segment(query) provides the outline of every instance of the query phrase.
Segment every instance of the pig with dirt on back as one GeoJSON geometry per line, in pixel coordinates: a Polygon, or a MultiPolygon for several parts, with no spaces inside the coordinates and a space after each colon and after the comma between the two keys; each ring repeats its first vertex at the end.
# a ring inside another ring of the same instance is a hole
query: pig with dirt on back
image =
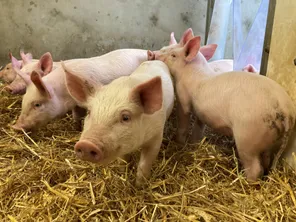
{"type": "MultiPolygon", "coordinates": [[[[216,75],[225,72],[233,71],[233,60],[231,59],[223,59],[221,60],[217,60],[209,62],[208,63],[209,67],[211,68],[211,72],[215,73],[216,75]]],[[[193,30],[189,27],[183,34],[178,44],[174,36],[174,32],[170,33],[170,38],[169,45],[175,49],[184,47],[184,46],[188,41],[194,37],[193,30]]],[[[209,44],[200,47],[199,52],[203,55],[206,60],[207,61],[212,58],[217,48],[217,44],[209,44]]],[[[193,143],[197,142],[200,138],[199,121],[195,121],[190,139],[188,141],[189,143],[193,143]]],[[[249,64],[243,68],[243,71],[248,72],[256,72],[255,68],[250,64],[249,64]]],[[[155,56],[155,54],[149,51],[148,52],[148,60],[153,60],[155,56]]],[[[177,101],[177,111],[178,113],[180,109],[180,105],[177,101]]],[[[177,134],[177,141],[183,140],[179,138],[178,139],[179,135],[180,134],[177,134]]],[[[196,116],[193,111],[192,116],[196,116]]],[[[187,127],[187,131],[190,129],[188,128],[187,127]]],[[[183,133],[185,134],[188,132],[183,133]]]]}
{"type": "MultiPolygon", "coordinates": [[[[71,97],[66,88],[63,68],[60,66],[42,78],[39,72],[33,71],[30,77],[31,82],[27,87],[25,95],[23,96],[21,113],[15,125],[11,126],[17,130],[33,130],[45,125],[52,120],[65,115],[68,111],[72,110],[74,119],[80,124],[80,120],[85,114],[85,110],[76,105],[76,101],[71,97]]],[[[142,62],[147,61],[147,50],[137,49],[120,49],[108,53],[101,56],[84,59],[77,59],[65,62],[70,70],[90,83],[106,84],[119,77],[131,74],[142,62]]]]}
{"type": "Polygon", "coordinates": [[[166,121],[172,112],[174,101],[174,89],[168,67],[162,61],[148,61],[141,64],[130,76],[126,76],[115,79],[110,84],[103,86],[97,84],[93,84],[75,75],[65,67],[67,88],[78,104],[88,109],[88,114],[85,119],[84,128],[79,141],[75,145],[75,152],[80,159],[96,163],[107,164],[119,157],[125,159],[128,154],[141,148],[141,155],[137,170],[136,185],[139,186],[150,176],[152,164],[157,157],[162,142],[164,126],[166,121]]]}
{"type": "Polygon", "coordinates": [[[179,103],[178,118],[178,126],[177,137],[180,142],[185,143],[187,130],[189,124],[188,115],[192,106],[197,118],[196,130],[199,132],[199,140],[202,136],[205,124],[225,135],[234,136],[239,158],[244,168],[247,180],[254,181],[263,175],[264,170],[269,170],[273,157],[274,153],[276,162],[285,148],[295,124],[295,107],[291,99],[283,88],[276,82],[264,76],[253,73],[235,71],[223,73],[218,75],[212,70],[204,56],[200,51],[200,44],[201,38],[197,36],[188,41],[183,47],[167,46],[158,51],[150,52],[147,54],[154,54],[155,59],[163,61],[167,64],[174,79],[177,97],[179,103]]]}

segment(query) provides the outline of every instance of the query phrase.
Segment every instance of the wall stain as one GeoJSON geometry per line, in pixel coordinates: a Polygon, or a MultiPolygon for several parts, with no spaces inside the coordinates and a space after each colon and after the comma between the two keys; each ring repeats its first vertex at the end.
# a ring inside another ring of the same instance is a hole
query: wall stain
{"type": "Polygon", "coordinates": [[[155,15],[153,15],[149,18],[150,20],[154,26],[157,26],[158,21],[158,17],[155,15]]]}
{"type": "Polygon", "coordinates": [[[192,22],[191,24],[190,17],[192,17],[192,14],[187,12],[184,13],[184,12],[179,15],[181,15],[181,19],[185,25],[186,23],[187,26],[191,26],[192,22]]]}
{"type": "Polygon", "coordinates": [[[28,8],[27,11],[30,12],[32,11],[32,8],[28,8]]]}

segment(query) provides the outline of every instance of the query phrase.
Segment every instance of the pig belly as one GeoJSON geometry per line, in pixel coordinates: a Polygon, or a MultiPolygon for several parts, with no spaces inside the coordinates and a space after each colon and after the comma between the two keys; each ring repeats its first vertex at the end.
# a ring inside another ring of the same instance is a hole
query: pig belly
{"type": "Polygon", "coordinates": [[[210,114],[206,112],[204,113],[207,113],[207,116],[201,114],[197,111],[196,110],[197,117],[205,124],[214,130],[214,131],[226,136],[233,136],[233,132],[231,126],[225,121],[224,121],[222,117],[218,115],[210,115],[210,114]]]}

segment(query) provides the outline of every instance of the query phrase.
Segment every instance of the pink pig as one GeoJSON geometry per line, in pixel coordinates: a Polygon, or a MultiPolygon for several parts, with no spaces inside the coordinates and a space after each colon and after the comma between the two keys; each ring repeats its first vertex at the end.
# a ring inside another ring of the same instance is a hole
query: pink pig
{"type": "Polygon", "coordinates": [[[13,57],[11,53],[9,53],[9,57],[11,61],[11,63],[9,63],[4,67],[2,71],[0,71],[0,78],[3,79],[4,82],[9,83],[10,83],[16,78],[17,74],[13,68],[16,67],[20,69],[22,68],[25,63],[29,63],[32,62],[32,55],[31,53],[23,54],[25,53],[21,51],[20,54],[22,58],[22,60],[18,60],[14,57],[13,57]]]}
{"type": "MultiPolygon", "coordinates": [[[[33,71],[30,77],[31,82],[28,86],[25,95],[23,96],[21,113],[15,125],[11,126],[17,130],[23,129],[26,130],[32,130],[45,125],[52,120],[65,115],[68,111],[72,110],[74,119],[79,123],[81,119],[85,114],[82,109],[78,107],[74,99],[69,94],[66,88],[63,68],[60,66],[47,75],[43,77],[37,72],[33,71]]],[[[65,62],[70,70],[87,81],[102,84],[106,84],[118,77],[131,74],[142,62],[147,60],[147,50],[133,49],[122,49],[113,51],[101,56],[85,59],[76,59],[65,62]]],[[[47,64],[52,64],[48,62],[47,64]]]]}
{"type": "MultiPolygon", "coordinates": [[[[231,59],[224,59],[220,60],[216,60],[208,63],[208,64],[211,69],[216,75],[225,72],[233,71],[233,60],[231,59]]],[[[171,33],[170,37],[170,41],[169,43],[170,47],[175,49],[178,48],[182,48],[188,41],[194,37],[193,30],[189,27],[183,34],[178,44],[174,36],[174,32],[171,33]]],[[[201,54],[205,57],[206,61],[207,61],[212,58],[217,48],[217,44],[207,44],[209,45],[201,46],[199,50],[201,54]]],[[[191,143],[193,143],[200,139],[200,132],[198,129],[198,121],[196,121],[192,131],[192,133],[191,137],[189,141],[191,143]]],[[[255,72],[255,68],[250,64],[249,64],[245,67],[244,67],[243,71],[248,72],[255,72]]],[[[153,52],[149,51],[148,52],[148,58],[149,60],[154,59],[155,56],[153,52]]],[[[179,141],[185,142],[181,140],[183,139],[178,138],[179,136],[177,135],[177,141],[179,141]]],[[[177,103],[177,113],[179,109],[179,104],[180,103],[177,103]]]]}
{"type": "MultiPolygon", "coordinates": [[[[220,60],[217,60],[209,62],[209,66],[217,73],[221,73],[231,71],[233,71],[233,60],[231,59],[224,59],[220,60]]],[[[191,28],[188,28],[183,34],[179,43],[178,44],[174,36],[174,32],[171,32],[169,45],[174,45],[175,48],[185,46],[186,42],[193,38],[194,36],[193,32],[191,28]]],[[[217,46],[217,44],[207,44],[209,45],[202,46],[200,47],[200,51],[204,56],[207,61],[212,58],[216,50],[217,46]]],[[[241,71],[258,73],[258,72],[252,64],[247,64],[241,71]]],[[[153,52],[151,55],[148,51],[148,60],[152,60],[154,57],[153,52]]]]}
{"type": "Polygon", "coordinates": [[[276,161],[286,147],[289,136],[294,128],[296,115],[295,111],[295,107],[291,99],[283,88],[276,82],[264,76],[253,73],[243,72],[229,72],[218,74],[213,71],[204,56],[200,51],[200,44],[201,39],[198,35],[188,41],[183,47],[176,47],[172,45],[165,47],[158,51],[147,53],[154,54],[155,59],[163,61],[167,64],[175,81],[178,104],[178,124],[177,139],[181,142],[185,143],[189,124],[188,117],[192,106],[197,118],[196,130],[199,140],[202,136],[205,124],[225,135],[230,135],[234,136],[239,157],[244,168],[246,176],[249,181],[254,181],[263,175],[263,171],[269,169],[271,163],[272,155],[276,153],[276,161]]]}
{"type": "Polygon", "coordinates": [[[53,62],[51,54],[48,52],[42,55],[39,60],[36,60],[29,63],[24,63],[23,67],[20,70],[18,67],[14,66],[14,71],[18,74],[12,82],[4,88],[5,90],[11,94],[21,94],[21,95],[25,94],[26,90],[26,85],[30,83],[30,75],[33,70],[39,71],[38,72],[43,76],[47,75],[47,74],[55,69],[60,66],[60,62],[53,62]]]}
{"type": "Polygon", "coordinates": [[[83,131],[79,141],[75,144],[75,152],[80,159],[96,163],[107,164],[119,157],[126,159],[128,154],[141,148],[141,155],[137,170],[136,185],[139,186],[150,176],[152,164],[158,154],[162,142],[164,126],[166,121],[172,112],[174,101],[174,89],[168,67],[162,61],[148,61],[143,63],[129,76],[124,76],[114,80],[110,84],[103,86],[89,82],[75,75],[65,67],[66,73],[66,81],[69,92],[77,102],[88,109],[88,114],[85,119],[83,131]]]}

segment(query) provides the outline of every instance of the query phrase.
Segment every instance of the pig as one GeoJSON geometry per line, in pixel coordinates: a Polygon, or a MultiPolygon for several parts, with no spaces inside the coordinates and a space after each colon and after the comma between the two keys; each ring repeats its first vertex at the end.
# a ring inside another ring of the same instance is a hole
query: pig
{"type": "MultiPolygon", "coordinates": [[[[24,95],[22,101],[22,108],[20,116],[12,128],[16,130],[24,130],[26,131],[35,130],[42,126],[44,126],[52,120],[63,116],[72,109],[73,117],[77,124],[77,129],[79,129],[81,121],[85,114],[84,109],[79,108],[74,100],[68,92],[65,84],[64,71],[62,67],[60,66],[42,78],[38,71],[33,71],[30,76],[30,82],[24,95]]],[[[94,82],[102,84],[106,84],[118,77],[131,74],[142,62],[147,61],[147,50],[137,49],[121,49],[119,50],[112,51],[104,55],[90,58],[80,59],[74,59],[64,63],[75,73],[84,78],[86,82],[94,82]]]]}
{"type": "MultiPolygon", "coordinates": [[[[217,73],[221,73],[229,71],[233,71],[233,60],[231,59],[220,59],[222,60],[217,60],[209,62],[209,64],[213,70],[217,73]]],[[[187,41],[194,37],[193,30],[189,27],[183,34],[178,44],[174,36],[174,32],[171,32],[170,37],[169,45],[174,45],[174,48],[178,47],[182,47],[187,41]]],[[[200,47],[200,51],[204,56],[207,61],[212,58],[216,50],[218,45],[216,44],[209,44],[200,47]]],[[[258,72],[252,64],[247,64],[242,70],[242,71],[249,72],[258,73],[258,72]]],[[[152,52],[150,55],[148,51],[148,60],[152,60],[154,56],[152,52]]]]}
{"type": "Polygon", "coordinates": [[[11,94],[18,94],[22,95],[25,94],[26,90],[26,85],[31,82],[30,81],[30,77],[29,76],[33,70],[37,70],[41,75],[42,77],[46,75],[55,69],[60,66],[60,62],[53,62],[51,53],[49,52],[45,52],[40,58],[40,59],[29,63],[25,63],[23,67],[20,70],[19,67],[14,67],[14,71],[18,74],[12,82],[3,89],[5,90],[11,94]]]}
{"type": "Polygon", "coordinates": [[[262,176],[264,172],[269,170],[272,158],[275,152],[277,156],[285,150],[288,140],[295,124],[295,107],[291,99],[287,93],[279,84],[267,77],[253,73],[240,71],[227,72],[220,74],[216,74],[210,66],[204,56],[200,51],[200,44],[201,40],[200,36],[195,36],[188,41],[183,47],[166,46],[158,51],[148,52],[148,54],[154,54],[155,59],[165,62],[169,68],[174,80],[177,96],[180,106],[178,110],[178,126],[177,137],[183,144],[186,140],[188,124],[188,115],[192,107],[197,117],[196,131],[198,131],[199,141],[202,137],[203,131],[205,124],[223,134],[229,136],[233,136],[236,144],[238,155],[244,169],[246,178],[250,182],[258,180],[262,176]]]}
{"type": "Polygon", "coordinates": [[[13,57],[11,53],[9,53],[9,57],[11,61],[12,62],[8,63],[0,73],[0,79],[1,79],[6,83],[10,83],[15,79],[17,74],[13,68],[13,67],[22,68],[24,64],[24,61],[29,63],[30,62],[32,61],[32,55],[31,53],[23,54],[25,53],[21,51],[20,53],[22,58],[22,60],[18,60],[14,57],[13,57]]]}
{"type": "MultiPolygon", "coordinates": [[[[216,60],[208,63],[208,64],[216,75],[224,72],[233,71],[233,60],[231,59],[223,59],[221,60],[216,60]]],[[[170,48],[174,48],[174,49],[183,47],[188,41],[194,37],[193,30],[189,27],[183,34],[178,44],[174,36],[174,32],[172,32],[171,31],[169,44],[170,48]]],[[[212,58],[216,50],[218,45],[216,44],[210,44],[202,46],[201,46],[199,51],[203,55],[206,60],[207,61],[212,58]]],[[[195,121],[193,128],[191,138],[187,141],[190,143],[196,143],[200,138],[199,122],[195,121]]],[[[250,64],[249,64],[243,68],[243,71],[248,72],[254,72],[255,68],[250,64]]],[[[154,53],[150,51],[147,52],[148,60],[153,60],[155,57],[154,53]]],[[[182,139],[179,138],[181,134],[177,134],[176,138],[176,142],[180,142],[182,145],[182,139]]],[[[180,105],[177,100],[177,112],[179,112],[178,110],[180,109],[180,105]]],[[[195,116],[194,113],[191,115],[195,116]]]]}
{"type": "Polygon", "coordinates": [[[152,164],[159,152],[163,137],[164,126],[166,121],[172,112],[174,101],[174,89],[168,67],[162,61],[145,61],[129,76],[125,76],[117,78],[110,83],[104,86],[87,82],[64,67],[66,75],[66,84],[69,92],[76,101],[88,110],[88,114],[84,121],[84,128],[80,138],[74,147],[77,157],[85,161],[106,165],[119,157],[125,160],[125,156],[141,148],[141,155],[137,170],[136,181],[136,186],[141,186],[145,180],[150,177],[152,164]]]}

